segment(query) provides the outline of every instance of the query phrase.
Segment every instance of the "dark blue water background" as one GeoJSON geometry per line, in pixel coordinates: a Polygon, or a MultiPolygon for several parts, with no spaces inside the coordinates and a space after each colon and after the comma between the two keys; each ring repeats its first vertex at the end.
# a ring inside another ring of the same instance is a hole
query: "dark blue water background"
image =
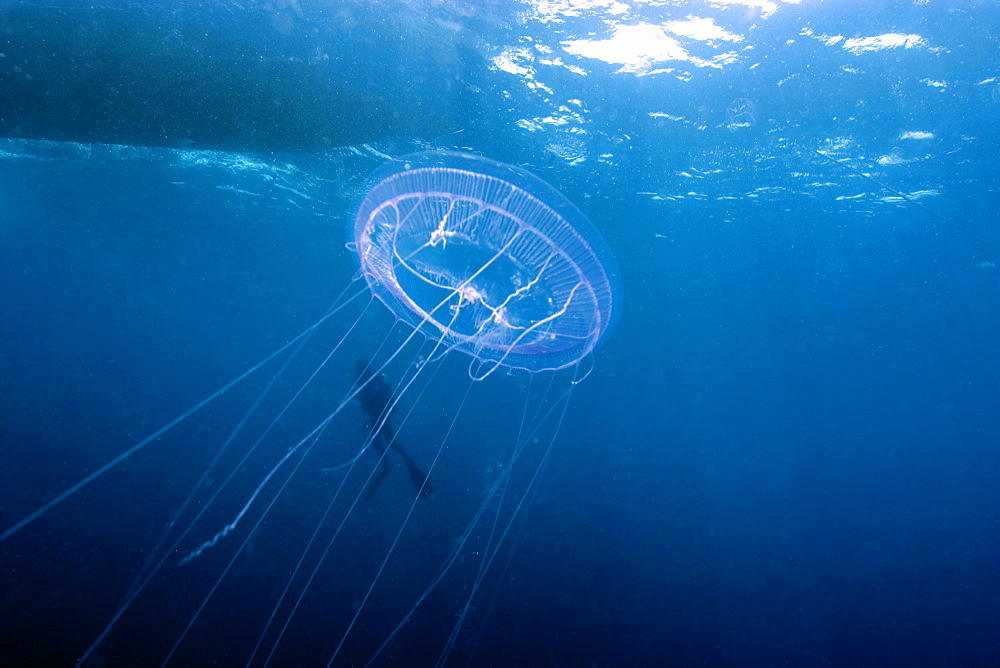
{"type": "MultiPolygon", "coordinates": [[[[617,332],[594,357],[592,374],[576,390],[543,476],[498,558],[451,658],[472,665],[993,665],[1000,662],[1000,456],[997,452],[1000,230],[996,222],[1000,15],[989,4],[913,3],[778,3],[773,10],[734,5],[635,6],[616,14],[611,3],[551,16],[529,3],[327,6],[300,1],[298,8],[158,8],[320,63],[351,47],[351,36],[334,30],[348,11],[388,43],[418,26],[429,45],[421,77],[386,76],[395,97],[427,99],[435,63],[461,87],[460,133],[293,155],[243,155],[5,140],[0,148],[0,514],[7,526],[168,421],[315,322],[356,270],[344,243],[348,211],[369,172],[391,156],[426,148],[469,150],[530,169],[573,200],[601,229],[621,267],[625,304],[617,332]],[[642,73],[573,53],[568,41],[610,39],[619,25],[661,24],[708,17],[739,40],[677,38],[693,57],[719,62],[655,61],[642,73]],[[843,41],[888,34],[919,35],[924,44],[852,52],[843,41]]],[[[268,377],[238,389],[3,544],[1,653],[5,664],[68,665],[97,637],[180,501],[268,377]]],[[[528,383],[519,376],[484,380],[464,410],[451,448],[467,452],[435,475],[435,493],[408,531],[343,660],[364,662],[424,588],[508,455],[528,383]]],[[[245,663],[290,568],[325,507],[331,482],[318,469],[341,462],[363,438],[360,411],[353,406],[283,499],[277,527],[253,542],[178,655],[184,665],[245,663]]],[[[374,503],[351,516],[348,538],[317,580],[277,663],[297,666],[328,659],[412,497],[400,468],[374,503]]],[[[183,568],[170,561],[99,656],[111,666],[160,662],[237,544],[233,542],[183,568]]],[[[379,659],[395,665],[426,665],[439,656],[471,580],[461,569],[445,595],[421,609],[404,640],[379,659]]],[[[463,360],[447,359],[405,436],[416,457],[426,462],[466,383],[463,360]]],[[[186,549],[222,526],[307,424],[293,423],[186,549]]],[[[346,352],[311,401],[320,407],[344,396],[357,349],[346,352]]],[[[373,310],[362,323],[378,336],[392,320],[373,310]]],[[[332,341],[323,339],[301,366],[315,365],[332,341]]],[[[398,72],[392,49],[371,69],[398,72]]]]}

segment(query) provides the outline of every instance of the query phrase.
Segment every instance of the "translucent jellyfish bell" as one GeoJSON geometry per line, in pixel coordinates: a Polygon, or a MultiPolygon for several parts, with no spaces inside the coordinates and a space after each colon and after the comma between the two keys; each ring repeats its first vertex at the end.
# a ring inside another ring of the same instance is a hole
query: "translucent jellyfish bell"
{"type": "Polygon", "coordinates": [[[454,153],[437,152],[412,155],[381,170],[357,209],[351,234],[361,269],[373,293],[400,319],[451,349],[462,350],[485,364],[485,374],[498,366],[535,371],[560,369],[578,363],[606,338],[617,315],[617,269],[608,247],[588,219],[567,199],[544,182],[521,169],[479,157],[454,153]]]}

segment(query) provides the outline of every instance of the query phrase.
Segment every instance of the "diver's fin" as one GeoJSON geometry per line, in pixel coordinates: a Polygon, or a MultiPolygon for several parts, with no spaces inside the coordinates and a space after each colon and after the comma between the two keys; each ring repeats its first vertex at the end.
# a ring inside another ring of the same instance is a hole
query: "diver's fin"
{"type": "Polygon", "coordinates": [[[394,441],[392,446],[402,458],[407,468],[410,479],[415,491],[420,492],[421,496],[427,496],[433,493],[433,487],[430,483],[427,476],[419,466],[401,446],[394,441]]]}
{"type": "Polygon", "coordinates": [[[392,465],[383,458],[382,463],[381,470],[371,482],[369,487],[365,495],[366,502],[371,502],[378,490],[381,484],[392,470],[392,465]]]}

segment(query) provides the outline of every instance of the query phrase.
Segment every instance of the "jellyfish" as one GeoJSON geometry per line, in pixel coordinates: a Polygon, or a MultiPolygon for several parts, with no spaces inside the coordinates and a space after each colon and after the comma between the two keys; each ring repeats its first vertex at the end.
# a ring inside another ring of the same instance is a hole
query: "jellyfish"
{"type": "Polygon", "coordinates": [[[621,281],[610,249],[584,214],[555,189],[522,169],[477,156],[430,151],[393,161],[372,175],[349,220],[347,244],[357,261],[357,274],[314,323],[245,372],[0,532],[0,542],[16,541],[55,509],[83,499],[94,481],[122,470],[136,453],[177,439],[204,438],[200,420],[221,402],[236,400],[239,416],[219,436],[210,461],[174,508],[165,527],[142,551],[142,566],[121,579],[121,601],[80,649],[79,663],[150,661],[182,665],[214,659],[251,665],[448,662],[458,647],[470,658],[503,582],[503,572],[566,415],[573,388],[591,372],[594,352],[610,335],[621,308],[621,281]],[[391,458],[401,455],[413,483],[393,484],[391,458]],[[152,625],[164,633],[151,643],[145,630],[152,625]],[[359,403],[368,417],[359,431],[359,403]]]}

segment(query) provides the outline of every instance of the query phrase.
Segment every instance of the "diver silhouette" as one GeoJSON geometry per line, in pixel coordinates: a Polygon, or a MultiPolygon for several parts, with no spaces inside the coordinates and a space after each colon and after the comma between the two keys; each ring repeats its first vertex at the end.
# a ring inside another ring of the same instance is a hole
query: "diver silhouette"
{"type": "MultiPolygon", "coordinates": [[[[401,457],[407,469],[410,480],[415,490],[425,497],[434,491],[424,472],[398,441],[388,415],[378,431],[371,436],[371,442],[380,457],[381,469],[372,481],[366,495],[366,500],[371,501],[383,481],[393,468],[386,451],[389,447],[401,457]]],[[[390,385],[381,374],[374,377],[370,363],[360,360],[355,363],[359,385],[371,379],[358,393],[358,398],[366,418],[365,428],[370,429],[376,428],[381,417],[391,404],[393,391],[390,385]]]]}

